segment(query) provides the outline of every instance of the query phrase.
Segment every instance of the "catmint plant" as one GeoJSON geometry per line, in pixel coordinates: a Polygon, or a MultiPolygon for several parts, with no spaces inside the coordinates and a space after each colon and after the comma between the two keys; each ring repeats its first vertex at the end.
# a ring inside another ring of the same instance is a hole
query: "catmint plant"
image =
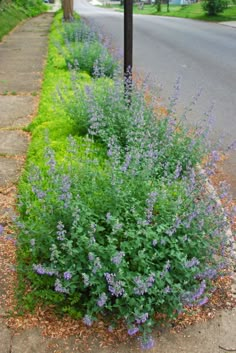
{"type": "MultiPolygon", "coordinates": [[[[41,298],[65,311],[69,309],[79,313],[85,325],[91,326],[98,316],[111,314],[113,320],[123,320],[127,326],[127,332],[130,336],[142,334],[140,341],[143,349],[151,349],[154,343],[151,332],[156,323],[155,313],[163,313],[168,319],[187,307],[206,305],[209,299],[211,283],[228,265],[224,258],[229,246],[224,228],[228,225],[228,216],[213,196],[206,189],[207,174],[213,173],[215,163],[219,157],[217,151],[209,152],[205,129],[186,127],[181,120],[177,120],[173,112],[179,93],[180,81],[176,82],[175,93],[166,115],[160,118],[156,115],[157,103],[155,99],[146,102],[146,86],[133,86],[132,98],[128,106],[124,91],[124,83],[117,74],[112,81],[105,76],[112,76],[114,71],[109,65],[113,63],[96,34],[90,33],[86,24],[66,24],[64,35],[71,65],[77,59],[79,70],[90,61],[88,72],[97,76],[88,84],[82,85],[77,74],[73,76],[70,94],[66,95],[66,89],[59,90],[58,98],[67,114],[75,123],[75,137],[68,137],[67,146],[63,151],[63,158],[58,158],[53,148],[45,147],[44,163],[33,166],[28,164],[27,171],[21,181],[18,199],[19,218],[17,222],[19,235],[17,243],[19,264],[17,272],[32,285],[33,293],[27,290],[26,297],[41,298]],[[199,170],[197,166],[204,158],[207,173],[199,170]]],[[[227,185],[222,182],[220,198],[224,199],[229,191],[227,185]]],[[[47,139],[46,146],[51,144],[47,139]]]]}

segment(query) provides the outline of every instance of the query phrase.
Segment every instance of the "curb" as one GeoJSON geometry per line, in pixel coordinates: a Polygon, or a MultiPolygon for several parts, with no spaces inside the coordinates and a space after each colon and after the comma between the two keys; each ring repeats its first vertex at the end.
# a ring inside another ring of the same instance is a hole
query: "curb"
{"type": "MultiPolygon", "coordinates": [[[[236,261],[235,263],[236,257],[236,243],[234,239],[233,234],[231,227],[227,227],[225,230],[225,234],[228,240],[227,246],[231,255],[230,262],[233,268],[231,276],[232,280],[231,291],[232,289],[232,295],[235,300],[236,298],[236,261]]],[[[206,179],[205,184],[206,182],[206,188],[207,192],[213,196],[213,198],[218,206],[220,207],[223,212],[224,208],[215,188],[209,180],[209,179],[206,175],[205,171],[199,166],[197,166],[198,171],[199,169],[199,174],[202,174],[206,179]]],[[[225,219],[227,221],[226,216],[225,219]]]]}

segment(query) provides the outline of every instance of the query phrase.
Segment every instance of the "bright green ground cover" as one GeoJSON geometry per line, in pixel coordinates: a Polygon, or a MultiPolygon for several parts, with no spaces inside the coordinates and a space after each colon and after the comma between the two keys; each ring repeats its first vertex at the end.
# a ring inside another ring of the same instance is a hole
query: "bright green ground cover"
{"type": "MultiPolygon", "coordinates": [[[[179,84],[176,82],[176,94],[172,97],[167,116],[157,119],[155,98],[146,105],[145,90],[133,88],[131,104],[127,104],[128,95],[124,95],[124,83],[119,75],[106,70],[101,60],[94,63],[95,73],[91,66],[86,68],[93,76],[79,70],[80,61],[69,72],[66,66],[67,54],[65,42],[71,41],[73,47],[82,42],[88,49],[97,39],[96,33],[88,34],[88,26],[80,21],[70,24],[62,24],[62,14],[58,13],[55,18],[50,37],[49,51],[38,115],[29,127],[32,137],[25,172],[19,184],[18,256],[19,296],[24,308],[32,309],[37,303],[52,304],[59,313],[67,313],[76,318],[82,318],[85,324],[90,327],[99,314],[106,318],[108,326],[120,319],[124,320],[130,336],[139,332],[143,333],[142,348],[151,348],[153,341],[151,337],[152,328],[156,325],[155,313],[164,313],[171,318],[188,305],[206,305],[211,294],[212,282],[228,264],[220,261],[219,247],[224,251],[225,241],[224,232],[225,220],[224,215],[213,198],[205,190],[205,176],[196,173],[195,167],[208,152],[206,137],[208,131],[200,127],[195,130],[185,127],[182,121],[177,119],[172,113],[177,97],[179,84]],[[214,254],[218,255],[216,263],[214,254]]],[[[214,151],[204,167],[210,171],[219,155],[214,151]]],[[[104,50],[103,55],[109,59],[108,53],[104,50]]]]}
{"type": "Polygon", "coordinates": [[[48,8],[40,1],[31,1],[27,6],[27,1],[23,3],[18,2],[18,3],[14,2],[2,1],[0,4],[0,41],[2,40],[3,36],[10,32],[15,26],[23,20],[29,17],[35,16],[46,10],[48,8]]]}
{"type": "MultiPolygon", "coordinates": [[[[204,12],[200,3],[190,5],[186,6],[182,6],[170,5],[170,10],[171,11],[167,12],[167,7],[163,3],[161,12],[156,12],[156,5],[149,5],[145,4],[143,10],[140,10],[137,5],[134,5],[134,13],[137,14],[153,15],[162,16],[178,17],[185,18],[200,20],[220,22],[221,21],[236,21],[236,5],[232,5],[227,9],[223,13],[216,16],[207,16],[204,12]]],[[[123,11],[122,7],[118,5],[110,5],[113,7],[123,11]]]]}

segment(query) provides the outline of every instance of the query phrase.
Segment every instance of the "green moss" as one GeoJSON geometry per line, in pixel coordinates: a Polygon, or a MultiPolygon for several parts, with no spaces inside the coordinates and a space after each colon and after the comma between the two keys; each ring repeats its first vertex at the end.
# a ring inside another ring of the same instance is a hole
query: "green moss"
{"type": "MultiPolygon", "coordinates": [[[[44,73],[44,77],[41,94],[39,108],[37,116],[27,128],[26,130],[32,133],[32,140],[28,150],[26,169],[33,163],[41,166],[42,168],[45,163],[45,147],[50,146],[56,151],[56,157],[58,162],[66,160],[67,156],[68,140],[68,136],[76,136],[77,132],[74,121],[70,119],[63,107],[58,100],[58,88],[62,89],[66,87],[66,95],[68,99],[72,93],[70,74],[65,67],[64,60],[56,44],[61,42],[60,22],[62,21],[62,12],[59,12],[55,17],[51,30],[49,43],[48,58],[44,73]]],[[[77,73],[79,79],[79,83],[83,86],[91,81],[91,77],[85,73],[77,73]]],[[[83,138],[75,137],[81,147],[78,153],[78,157],[84,153],[84,149],[88,147],[88,143],[83,138]]],[[[96,155],[98,148],[100,157],[104,155],[103,148],[97,144],[89,147],[96,155]]]]}

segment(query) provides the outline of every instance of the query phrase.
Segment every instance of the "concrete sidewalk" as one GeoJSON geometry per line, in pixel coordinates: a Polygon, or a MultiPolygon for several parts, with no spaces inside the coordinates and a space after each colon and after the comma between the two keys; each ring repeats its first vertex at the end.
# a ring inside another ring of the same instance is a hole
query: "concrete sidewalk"
{"type": "MultiPolygon", "coordinates": [[[[31,121],[37,110],[38,100],[42,79],[42,74],[47,52],[48,35],[53,15],[48,13],[26,21],[15,29],[0,45],[0,222],[6,229],[14,212],[15,186],[22,170],[30,137],[22,129],[31,121]]],[[[9,276],[12,276],[12,259],[6,256],[7,239],[9,234],[3,234],[0,238],[0,353],[84,353],[88,352],[95,353],[139,353],[139,343],[135,340],[108,346],[101,345],[98,340],[94,340],[89,345],[83,343],[83,335],[87,328],[75,333],[73,337],[66,339],[43,337],[41,330],[37,327],[14,330],[8,326],[7,321],[9,281],[9,276]]],[[[229,310],[219,311],[212,320],[200,322],[176,334],[167,331],[159,338],[154,331],[154,338],[157,345],[149,352],[162,353],[223,353],[221,346],[227,349],[236,349],[236,308],[229,310]]],[[[14,278],[10,285],[15,285],[14,278]]]]}
{"type": "Polygon", "coordinates": [[[229,21],[225,22],[219,22],[219,24],[231,27],[236,28],[236,21],[229,21]]]}

